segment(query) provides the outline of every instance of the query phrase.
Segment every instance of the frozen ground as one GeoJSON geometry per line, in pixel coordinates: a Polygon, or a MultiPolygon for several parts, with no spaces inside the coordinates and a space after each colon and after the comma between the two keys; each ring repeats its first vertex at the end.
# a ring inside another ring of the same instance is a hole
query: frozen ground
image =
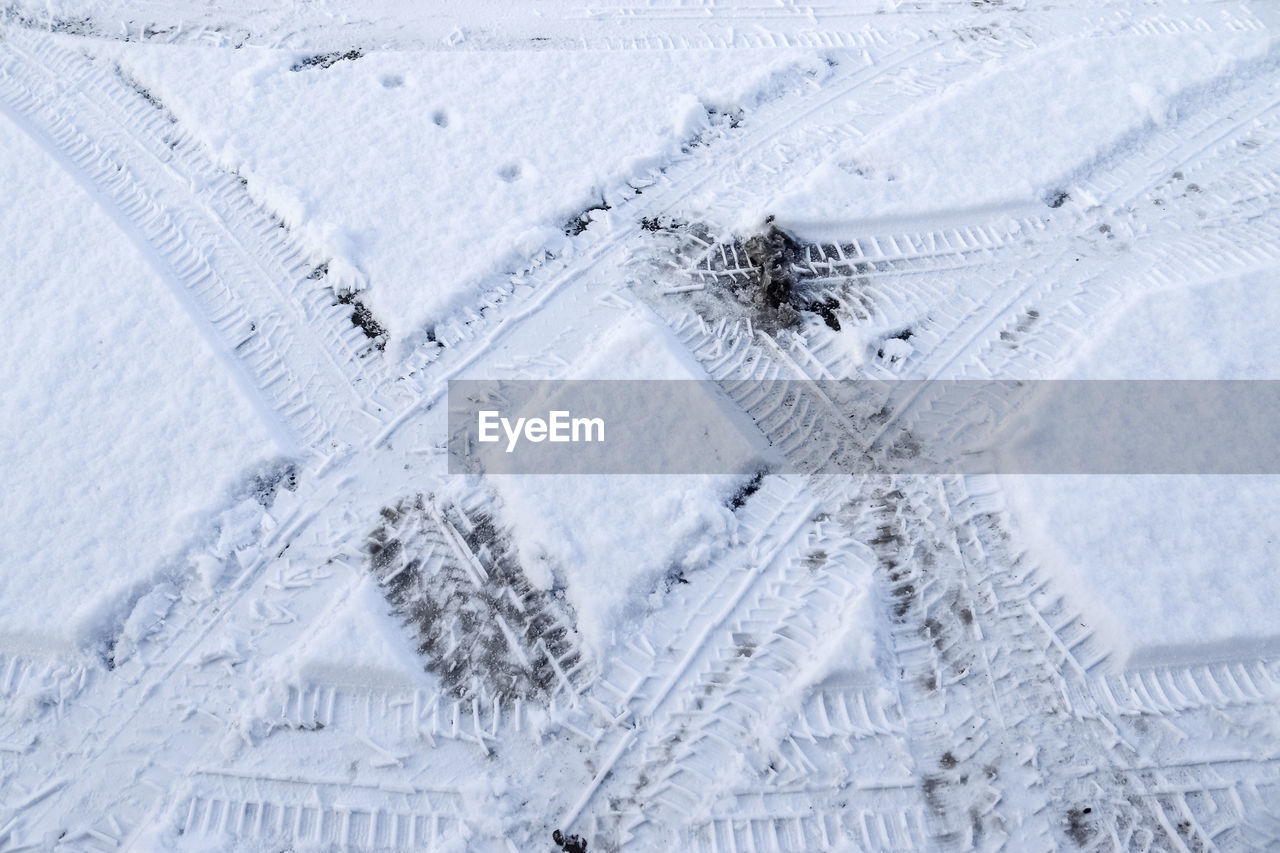
{"type": "MultiPolygon", "coordinates": [[[[779,3],[299,4],[266,10],[172,0],[118,4],[59,1],[0,9],[0,253],[5,274],[0,612],[0,850],[1254,850],[1280,847],[1280,632],[1275,601],[1275,486],[1269,477],[469,476],[446,474],[444,399],[449,379],[708,378],[752,438],[793,459],[850,426],[828,397],[774,380],[848,378],[1276,378],[1280,224],[1280,15],[1262,0],[779,3]],[[773,268],[750,240],[772,215],[797,241],[773,268]],[[770,303],[762,279],[779,274],[792,289],[770,303]]],[[[910,426],[928,400],[902,410],[910,426]]]]}

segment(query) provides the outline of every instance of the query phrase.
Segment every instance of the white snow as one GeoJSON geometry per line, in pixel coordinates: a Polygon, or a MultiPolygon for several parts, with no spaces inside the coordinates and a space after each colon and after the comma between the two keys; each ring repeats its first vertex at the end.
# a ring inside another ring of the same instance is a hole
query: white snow
{"type": "Polygon", "coordinates": [[[129,600],[169,573],[182,574],[184,549],[208,534],[207,515],[232,502],[232,487],[277,449],[175,298],[114,223],[54,161],[6,118],[0,118],[0,180],[6,203],[0,206],[0,233],[23,237],[0,241],[0,267],[7,271],[0,297],[9,354],[0,364],[0,469],[5,472],[4,511],[0,520],[0,552],[7,556],[0,577],[0,599],[9,603],[0,627],[6,645],[77,649],[98,641],[128,618],[126,630],[144,634],[150,623],[141,611],[131,618],[129,600]]]}
{"type": "MultiPolygon", "coordinates": [[[[531,578],[545,587],[561,584],[577,615],[579,631],[598,660],[630,625],[642,619],[648,596],[670,571],[694,571],[712,557],[737,524],[725,504],[738,478],[703,475],[585,475],[504,475],[493,480],[502,501],[502,517],[511,524],[522,562],[531,578]]],[[[574,371],[574,379],[698,379],[694,367],[669,347],[670,332],[644,310],[623,315],[588,359],[574,371]]],[[[661,435],[655,435],[654,454],[663,453],[661,435]]],[[[750,457],[743,457],[743,472],[750,472],[750,457]]]]}
{"type": "MultiPolygon", "coordinates": [[[[1280,484],[1273,476],[1011,476],[1002,478],[1016,518],[1033,554],[1090,605],[1089,611],[1105,617],[1128,653],[1159,654],[1161,648],[1216,643],[1248,648],[1254,638],[1280,639],[1280,595],[1271,581],[1280,533],[1280,484]]],[[[1070,379],[1280,379],[1280,348],[1272,320],[1280,311],[1280,280],[1273,274],[1257,274],[1240,279],[1154,292],[1122,310],[1062,375],[1070,379]]]]}
{"type": "Polygon", "coordinates": [[[314,679],[329,683],[370,686],[386,684],[397,686],[413,686],[430,683],[420,660],[414,655],[410,631],[397,623],[374,577],[370,575],[361,579],[316,629],[266,664],[262,674],[266,682],[274,686],[298,680],[314,679]]]}
{"type": "Polygon", "coordinates": [[[418,341],[420,333],[464,305],[486,276],[518,269],[565,239],[560,226],[634,178],[644,178],[707,124],[707,108],[728,111],[782,67],[817,61],[808,52],[587,52],[533,51],[476,53],[376,52],[329,66],[290,70],[306,56],[279,50],[178,49],[127,45],[105,49],[206,141],[217,161],[249,178],[251,192],[300,231],[319,258],[333,258],[329,272],[349,286],[368,287],[368,305],[398,343],[418,341]]]}
{"type": "Polygon", "coordinates": [[[780,226],[816,240],[855,233],[858,226],[872,221],[1000,206],[1039,205],[1046,195],[1070,184],[1074,174],[1089,172],[1101,158],[1122,155],[1132,133],[1164,125],[1191,101],[1214,98],[1213,81],[1223,81],[1266,53],[1266,38],[1197,34],[1130,40],[1095,38],[1070,40],[1012,63],[1000,63],[914,109],[905,110],[868,137],[835,153],[792,192],[781,195],[764,214],[773,213],[780,226]]]}
{"type": "MultiPolygon", "coordinates": [[[[8,338],[0,380],[0,848],[262,849],[546,849],[553,828],[588,836],[591,849],[924,849],[941,844],[1020,850],[1070,847],[1079,821],[1155,849],[1199,842],[1261,847],[1273,833],[1280,592],[1274,583],[1280,485],[1274,477],[1009,477],[956,480],[771,477],[742,488],[795,419],[821,441],[839,433],[843,416],[800,397],[712,394],[750,440],[731,452],[743,476],[447,475],[445,380],[795,378],[936,370],[970,377],[1023,369],[1070,378],[1280,378],[1280,260],[1273,245],[1280,94],[1264,3],[904,4],[613,2],[592,4],[324,3],[260,10],[177,1],[126,8],[17,0],[0,31],[0,307],[8,338]],[[232,380],[260,351],[215,352],[197,300],[179,300],[132,216],[103,211],[116,174],[78,180],[61,165],[123,144],[129,169],[158,171],[157,205],[180,204],[192,257],[217,266],[230,301],[278,335],[282,362],[252,375],[277,397],[232,380]],[[671,249],[769,215],[793,232],[846,246],[887,235],[885,258],[829,276],[841,330],[819,323],[775,334],[748,267],[710,249],[706,276],[670,268],[671,249]],[[166,159],[170,128],[139,94],[90,104],[117,64],[289,231],[209,203],[186,155],[166,159]],[[326,291],[274,284],[264,249],[297,249],[360,297],[390,334],[385,353],[330,309],[326,291]],[[1150,293],[1144,248],[1185,236],[1239,250],[1230,278],[1206,257],[1159,273],[1174,286],[1150,293]],[[1078,195],[1062,212],[1044,206],[1051,195],[1138,162],[1141,212],[1078,195]],[[262,417],[310,418],[321,424],[286,461],[262,417]],[[270,508],[254,499],[254,476],[288,461],[296,468],[270,508]],[[1114,280],[1133,284],[1129,304],[1103,318],[1093,298],[1114,280]],[[407,593],[381,585],[375,567],[384,552],[415,582],[407,593]],[[1175,167],[1203,190],[1175,198],[1157,187],[1175,167]],[[1080,274],[1040,282],[1039,270],[1078,253],[1080,274]],[[21,99],[33,79],[52,92],[47,110],[21,99]],[[6,114],[56,131],[35,143],[6,114]],[[59,109],[93,140],[57,135],[59,109]],[[46,37],[42,19],[89,14],[46,37]],[[747,413],[801,413],[760,429],[747,413]],[[1222,108],[1223,94],[1267,102],[1222,108]],[[1187,796],[1146,796],[1157,782],[1187,796]]],[[[655,429],[648,455],[671,451],[655,429]]]]}

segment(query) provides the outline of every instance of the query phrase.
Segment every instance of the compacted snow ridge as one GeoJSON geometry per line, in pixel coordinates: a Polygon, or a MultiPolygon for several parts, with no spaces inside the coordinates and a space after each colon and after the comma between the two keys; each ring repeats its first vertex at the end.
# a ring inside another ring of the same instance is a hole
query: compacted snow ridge
{"type": "MultiPolygon", "coordinates": [[[[1280,380],[1280,8],[1264,0],[862,0],[825,4],[707,0],[244,4],[162,0],[17,0],[0,7],[0,249],[7,342],[0,372],[0,850],[397,851],[1280,850],[1280,483],[1272,474],[919,474],[843,468],[868,414],[818,380],[1280,380]],[[450,380],[695,380],[759,451],[725,474],[450,474],[448,389],[450,380]]],[[[876,415],[877,429],[968,423],[925,390],[876,415]]]]}

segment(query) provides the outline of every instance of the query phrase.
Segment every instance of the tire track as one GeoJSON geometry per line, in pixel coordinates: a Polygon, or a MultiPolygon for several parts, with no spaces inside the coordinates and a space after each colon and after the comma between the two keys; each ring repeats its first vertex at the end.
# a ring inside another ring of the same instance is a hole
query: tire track
{"type": "Polygon", "coordinates": [[[817,787],[785,792],[742,793],[733,797],[731,806],[717,808],[706,824],[682,833],[679,840],[683,849],[713,853],[786,853],[790,851],[846,849],[852,844],[859,850],[918,850],[926,848],[923,810],[912,785],[871,784],[838,795],[817,787]]]}
{"type": "Polygon", "coordinates": [[[366,539],[369,570],[374,574],[386,600],[414,632],[414,642],[429,671],[437,675],[451,694],[479,705],[496,707],[520,701],[552,705],[558,699],[572,703],[593,677],[592,668],[576,641],[575,614],[552,594],[534,588],[525,575],[510,540],[496,528],[494,516],[483,504],[471,514],[456,507],[439,505],[434,498],[419,495],[382,509],[383,522],[366,539]]]}
{"type": "Polygon", "coordinates": [[[1137,34],[1155,35],[1200,32],[1219,16],[1240,30],[1263,27],[1258,15],[1268,11],[1208,0],[1181,5],[1157,4],[1135,23],[1104,0],[1087,0],[1050,7],[974,5],[968,0],[915,0],[892,9],[825,4],[769,3],[556,6],[531,14],[515,8],[500,16],[477,15],[470,8],[444,6],[432,15],[397,7],[393,25],[382,24],[376,12],[335,22],[332,16],[304,8],[286,14],[270,10],[225,14],[194,4],[134,4],[125,16],[94,12],[58,15],[47,9],[13,1],[0,13],[8,24],[37,31],[134,42],[234,47],[253,45],[317,50],[379,49],[453,51],[510,50],[603,50],[774,49],[877,46],[896,40],[906,31],[922,35],[939,22],[976,28],[1031,21],[1051,28],[1069,26],[1088,13],[1137,34]]]}
{"type": "MultiPolygon", "coordinates": [[[[683,201],[711,184],[730,185],[753,181],[753,167],[760,158],[778,158],[780,140],[790,135],[803,139],[812,120],[831,121],[830,110],[851,101],[851,96],[887,79],[891,72],[939,48],[938,44],[930,40],[923,44],[912,42],[876,57],[865,51],[863,67],[842,70],[822,87],[806,93],[807,83],[757,109],[741,135],[732,135],[721,129],[718,141],[694,148],[659,171],[636,177],[606,193],[605,203],[630,217],[629,223],[617,223],[604,235],[591,228],[578,235],[574,253],[499,282],[484,294],[480,307],[437,326],[437,339],[445,348],[432,347],[411,358],[408,372],[418,376],[418,403],[398,415],[378,437],[375,443],[384,444],[403,426],[444,397],[448,379],[458,376],[522,321],[542,311],[566,285],[615,260],[617,254],[645,232],[642,222],[672,215],[683,201]],[[700,152],[705,151],[723,165],[710,164],[700,152]],[[632,184],[644,184],[639,196],[632,184]]],[[[892,91],[878,96],[892,100],[899,96],[892,91]]],[[[877,102],[872,97],[870,106],[857,107],[872,110],[877,102]]]]}
{"type": "Polygon", "coordinates": [[[0,94],[5,112],[84,186],[154,266],[282,445],[291,450],[326,453],[382,423],[394,397],[389,376],[361,332],[322,285],[277,221],[254,206],[239,179],[212,166],[192,139],[121,79],[105,73],[90,61],[33,36],[10,32],[2,42],[4,58],[0,71],[0,94]]]}
{"type": "MultiPolygon", "coordinates": [[[[1046,605],[1028,606],[1006,642],[986,642],[997,648],[1018,648],[1018,637],[1046,636],[1044,651],[1048,655],[1014,668],[1005,665],[1000,678],[1009,679],[1014,669],[1041,673],[1041,707],[1073,708],[1073,695],[1075,705],[1088,704],[1087,692],[1077,683],[1068,688],[1064,676],[1055,669],[1068,664],[1081,679],[1099,666],[1106,656],[1105,649],[1099,649],[1088,634],[1073,630],[1076,623],[1075,614],[1067,610],[1060,597],[1046,605]]],[[[977,792],[961,802],[968,804],[970,827],[963,826],[963,816],[947,815],[947,811],[955,812],[956,805],[929,788],[930,783],[936,786],[940,777],[925,777],[925,800],[935,799],[940,820],[932,829],[933,837],[944,844],[972,844],[988,831],[986,819],[991,807],[1000,801],[995,789],[977,792]]],[[[1140,799],[1141,808],[1131,805],[1094,817],[1082,823],[1092,828],[1101,821],[1117,839],[1143,838],[1168,842],[1178,837],[1175,827],[1164,820],[1157,800],[1140,791],[1129,795],[1140,799]]],[[[1083,720],[1101,718],[1096,709],[1090,709],[1084,718],[1071,723],[1058,743],[1059,750],[1064,742],[1072,743],[1071,755],[1104,756],[1108,753],[1100,747],[1114,734],[1114,726],[1088,724],[1083,720]],[[1095,749],[1081,748],[1081,743],[1094,743],[1095,749]]],[[[699,324],[702,338],[714,341],[714,345],[706,348],[715,362],[708,372],[715,377],[719,368],[730,374],[744,363],[756,365],[761,364],[759,351],[745,356],[740,334],[737,341],[725,344],[724,323],[712,334],[695,318],[689,325],[699,324]]],[[[989,709],[987,719],[1002,719],[1008,712],[1006,705],[1025,708],[1028,696],[1035,697],[1035,692],[1025,688],[1027,682],[1024,676],[1012,689],[991,690],[993,697],[999,697],[996,705],[989,709]]],[[[920,729],[911,740],[914,746],[933,744],[937,753],[945,744],[959,742],[958,731],[939,737],[936,715],[925,715],[920,729]]],[[[1021,581],[998,596],[992,586],[986,593],[991,599],[1002,598],[1014,606],[1030,601],[1032,592],[1044,594],[1038,581],[1029,589],[1021,581]]],[[[1042,836],[1068,834],[1086,832],[1074,824],[1079,821],[1069,812],[1061,821],[1044,824],[1038,832],[1042,836]]],[[[940,679],[938,662],[927,654],[923,659],[928,663],[912,665],[924,683],[937,685],[940,679]]],[[[933,616],[907,620],[910,626],[925,624],[927,637],[936,643],[941,637],[942,622],[933,616]]],[[[1060,803],[1080,795],[1079,788],[1054,779],[1052,802],[1060,803]]],[[[916,661],[923,646],[918,640],[907,640],[899,636],[898,654],[905,659],[916,661]]],[[[892,587],[892,594],[900,594],[914,601],[915,583],[905,583],[892,587]]],[[[1027,713],[1024,709],[1013,717],[1025,727],[1026,721],[1039,719],[1039,712],[1027,713]]],[[[947,752],[949,769],[957,767],[961,759],[947,752]]],[[[770,375],[756,367],[752,375],[759,379],[770,375]]],[[[974,611],[971,607],[959,610],[972,621],[974,611]]],[[[968,667],[977,656],[958,656],[968,667]]],[[[955,607],[955,589],[948,592],[952,612],[955,607]]],[[[685,342],[694,353],[699,353],[699,346],[685,342]]],[[[972,707],[972,703],[963,700],[957,704],[972,707]]],[[[990,583],[990,579],[979,575],[983,583],[990,583]]],[[[892,530],[894,525],[884,525],[883,530],[892,530]]],[[[1003,816],[995,815],[999,823],[1004,823],[1003,816]]],[[[1029,744],[1034,741],[1029,736],[1023,743],[1029,744]]],[[[912,611],[907,610],[898,615],[904,616],[912,611]]],[[[1024,843],[1030,836],[1020,836],[1024,843]]],[[[875,537],[867,536],[868,541],[874,541],[875,537]]],[[[1036,787],[1044,787],[1042,780],[1036,787]]]]}
{"type": "MultiPolygon", "coordinates": [[[[229,566],[240,567],[240,573],[202,601],[185,597],[166,615],[162,632],[150,640],[157,652],[132,658],[107,677],[98,673],[65,712],[60,729],[74,733],[66,742],[49,746],[58,751],[57,761],[35,762],[31,753],[23,756],[10,787],[57,793],[0,814],[0,842],[20,829],[29,832],[50,820],[78,823],[87,815],[122,826],[127,834],[139,830],[143,818],[166,799],[188,759],[209,747],[208,715],[192,716],[198,708],[233,706],[239,685],[235,667],[244,663],[244,646],[278,648],[292,642],[310,624],[297,619],[272,619],[266,602],[285,599],[293,612],[308,606],[319,623],[332,611],[331,585],[335,569],[359,559],[343,553],[344,544],[358,541],[356,532],[343,528],[336,499],[340,485],[332,480],[320,482],[309,503],[300,500],[262,517],[258,541],[227,556],[229,566]],[[168,724],[165,737],[182,742],[165,761],[139,759],[127,736],[158,721],[168,724]],[[115,779],[105,789],[97,773],[130,774],[130,785],[115,779]],[[184,724],[174,725],[175,708],[189,708],[184,724]],[[311,560],[317,568],[294,569],[293,559],[311,560]],[[84,804],[92,799],[96,806],[86,812],[84,804]],[[128,709],[127,713],[111,713],[111,708],[128,709]]],[[[362,574],[352,569],[347,587],[354,586],[362,574]]],[[[231,725],[214,714],[218,726],[231,725]]]]}
{"type": "MultiPolygon", "coordinates": [[[[768,359],[761,358],[758,351],[747,357],[741,355],[741,348],[736,344],[753,335],[748,322],[746,335],[725,346],[723,339],[716,341],[710,353],[699,353],[696,346],[690,346],[689,340],[685,341],[686,346],[697,355],[702,356],[704,361],[714,360],[708,374],[717,377],[717,370],[728,364],[724,374],[732,373],[733,367],[748,363],[752,365],[749,376],[757,380],[775,378],[778,374],[770,375],[768,368],[761,366],[769,363],[768,359]]],[[[969,827],[959,827],[953,824],[935,827],[939,837],[957,839],[968,833],[971,840],[974,825],[981,826],[980,822],[999,798],[991,791],[984,791],[978,799],[985,797],[986,801],[979,803],[977,816],[969,815],[971,823],[969,827]]],[[[722,268],[730,276],[745,274],[744,265],[738,257],[731,257],[721,249],[720,260],[722,268]]],[[[1043,835],[1052,832],[1051,827],[1046,822],[1039,831],[1043,835]]],[[[812,443],[800,438],[795,441],[796,446],[812,443]]],[[[750,412],[759,424],[761,420],[757,412],[750,412]]],[[[722,333],[726,326],[722,323],[716,334],[722,333]]],[[[707,331],[699,319],[703,334],[707,331]]],[[[575,811],[569,817],[570,821],[576,815],[575,811]]],[[[676,325],[677,334],[682,330],[676,325]]]]}
{"type": "MultiPolygon", "coordinates": [[[[202,640],[225,613],[237,605],[247,590],[261,582],[261,572],[269,561],[263,560],[249,567],[242,575],[236,590],[229,599],[218,599],[216,608],[212,605],[199,609],[194,616],[176,617],[168,646],[176,656],[172,663],[165,664],[158,683],[148,678],[140,679],[130,691],[139,695],[159,696],[161,692],[153,690],[155,684],[168,680],[172,670],[195,653],[202,640]],[[194,641],[189,644],[177,639],[192,630],[196,632],[194,641]],[[212,618],[204,622],[199,613],[212,614],[212,618]]],[[[80,795],[74,791],[60,791],[66,785],[54,779],[51,790],[61,793],[56,799],[40,794],[40,807],[23,815],[23,824],[34,825],[43,819],[53,804],[75,803],[80,795]]],[[[336,494],[323,493],[312,497],[311,504],[319,509],[314,509],[297,523],[291,522],[286,526],[296,534],[312,525],[322,509],[332,507],[336,494]]],[[[142,711],[142,706],[119,727],[103,734],[93,723],[83,727],[87,737],[102,739],[105,749],[118,740],[119,736],[142,711]]],[[[98,703],[87,701],[78,706],[90,715],[98,703]]],[[[27,789],[34,791],[45,791],[47,786],[32,784],[27,789]]],[[[279,545],[281,539],[276,535],[267,540],[267,544],[279,545]]],[[[162,788],[167,784],[162,773],[155,784],[162,788]]],[[[90,755],[90,760],[96,760],[91,756],[102,755],[101,750],[95,748],[90,755]]],[[[78,774],[82,784],[88,784],[83,774],[78,774]]],[[[147,808],[141,804],[134,804],[130,809],[147,808]]],[[[6,827],[6,832],[12,831],[12,823],[6,827]]],[[[299,630],[299,624],[289,630],[299,630]]],[[[335,485],[332,478],[329,485],[335,485]]]]}
{"type": "MultiPolygon", "coordinates": [[[[851,318],[874,331],[867,363],[860,368],[828,330],[808,328],[803,335],[779,336],[778,344],[802,376],[830,380],[860,369],[873,378],[932,377],[986,378],[1051,373],[1071,347],[1102,318],[1116,314],[1119,302],[1151,288],[1187,279],[1186,270],[1208,279],[1274,267],[1277,263],[1275,211],[1277,145],[1252,140],[1260,127],[1270,127],[1280,110],[1271,80],[1264,76],[1143,147],[1135,158],[1113,167],[1086,188],[1072,187],[1091,207],[1080,222],[1034,217],[1001,229],[990,225],[904,232],[840,243],[804,245],[791,271],[814,311],[835,309],[830,326],[851,318]],[[955,287],[955,278],[935,272],[936,257],[948,253],[961,265],[967,252],[984,281],[1007,281],[1012,295],[955,287]],[[1127,229],[1142,236],[1115,247],[1115,211],[1139,208],[1156,219],[1127,229]],[[1024,257],[1002,257],[1002,250],[1029,234],[1046,247],[1036,268],[1027,271],[1024,257]]],[[[693,284],[673,291],[697,290],[709,282],[739,285],[756,276],[736,242],[710,243],[694,234],[683,236],[668,265],[693,284]]],[[[894,400],[895,417],[882,426],[882,434],[938,402],[928,390],[914,385],[915,400],[894,400]]]]}
{"type": "MultiPolygon", "coordinates": [[[[1174,172],[1188,169],[1194,163],[1213,160],[1232,138],[1254,121],[1271,118],[1280,108],[1271,76],[1262,72],[1264,65],[1257,70],[1261,74],[1247,85],[1201,109],[1141,150],[1135,157],[1124,160],[1123,165],[1070,190],[1084,199],[1089,206],[1084,223],[1063,236],[1070,238],[1108,225],[1112,210],[1137,208],[1143,196],[1174,172]]],[[[1039,310],[1041,304],[1063,289],[1112,272],[1115,254],[1094,251],[1074,240],[1059,250],[1044,257],[1045,263],[1010,279],[1010,285],[975,301],[984,308],[963,318],[918,359],[903,359],[896,374],[935,378],[949,377],[970,359],[981,363],[981,351],[1000,345],[1000,335],[1016,331],[1027,310],[1039,310]],[[1079,267],[1071,258],[1082,257],[1079,267]]]]}
{"type": "Polygon", "coordinates": [[[462,799],[456,792],[409,789],[395,791],[343,782],[314,782],[221,771],[197,771],[178,811],[181,848],[201,848],[230,836],[243,843],[300,845],[358,851],[398,849],[431,850],[454,849],[457,839],[468,834],[462,799]]]}
{"type": "MultiPolygon", "coordinates": [[[[1110,685],[1130,684],[1130,675],[1113,673],[1100,666],[1105,653],[1078,624],[1089,620],[1078,618],[1007,533],[1009,527],[995,492],[988,492],[975,502],[955,483],[954,503],[972,507],[966,548],[996,570],[983,577],[978,587],[1006,608],[1019,608],[1033,624],[1027,636],[1039,636],[1036,646],[1054,675],[1058,700],[1069,710],[1071,726],[1092,730],[1096,746],[1090,752],[1102,767],[1079,761],[1058,765],[1089,772],[1066,782],[1057,779],[1057,801],[1070,806],[1064,825],[1071,839],[1093,839],[1089,846],[1158,844],[1169,849],[1213,849],[1217,837],[1245,833],[1267,811],[1239,794],[1220,814],[1215,798],[1196,798],[1185,804],[1179,792],[1253,790],[1280,780],[1280,760],[1256,757],[1258,747],[1277,749],[1275,704],[1254,704],[1267,684],[1263,676],[1274,665],[1264,659],[1202,668],[1197,682],[1207,689],[1230,676],[1256,673],[1260,681],[1247,687],[1226,680],[1210,704],[1181,715],[1150,707],[1134,717],[1132,708],[1120,709],[1110,685]],[[1099,812],[1098,800],[1126,806],[1122,812],[1099,812]],[[1250,755],[1243,766],[1234,756],[1250,755]]],[[[1190,694],[1187,679],[1196,677],[1187,671],[1181,684],[1190,694]]],[[[1144,686],[1158,683],[1149,676],[1140,679],[1144,686]]],[[[1041,745],[1054,742],[1041,737],[1041,745]]]]}

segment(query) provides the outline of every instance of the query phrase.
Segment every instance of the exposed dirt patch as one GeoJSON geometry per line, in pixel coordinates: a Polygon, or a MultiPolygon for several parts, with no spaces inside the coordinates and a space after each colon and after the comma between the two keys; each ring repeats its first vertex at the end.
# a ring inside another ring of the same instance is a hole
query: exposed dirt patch
{"type": "Polygon", "coordinates": [[[382,510],[383,522],[368,535],[365,546],[369,570],[379,578],[386,599],[412,632],[427,670],[437,675],[457,698],[495,698],[546,699],[568,685],[581,664],[571,610],[555,592],[534,589],[520,568],[507,537],[497,529],[490,515],[467,515],[454,508],[436,508],[429,497],[418,496],[382,510]]]}
{"type": "Polygon", "coordinates": [[[768,219],[761,231],[747,237],[726,239],[716,235],[708,225],[648,216],[639,223],[644,230],[673,239],[675,264],[691,284],[689,300],[704,317],[717,320],[727,314],[748,317],[754,327],[771,334],[803,325],[807,314],[838,332],[848,320],[868,320],[871,311],[860,305],[857,278],[834,283],[830,274],[814,271],[815,246],[802,243],[768,219]]]}
{"type": "Polygon", "coordinates": [[[561,228],[567,236],[577,236],[585,232],[592,222],[592,213],[598,211],[602,212],[612,210],[611,206],[602,199],[600,201],[586,206],[578,213],[568,219],[561,228]]]}
{"type": "Polygon", "coordinates": [[[374,347],[380,351],[384,350],[387,336],[386,330],[376,319],[366,305],[361,302],[353,292],[336,294],[337,303],[351,307],[352,311],[350,319],[353,325],[361,329],[367,338],[374,342],[374,347]]]}
{"type": "Polygon", "coordinates": [[[730,501],[729,506],[731,509],[736,510],[744,506],[749,498],[753,495],[760,489],[765,473],[764,471],[758,472],[734,494],[730,501]]]}
{"type": "Polygon", "coordinates": [[[370,346],[359,353],[361,357],[366,356],[370,350],[385,351],[388,336],[385,328],[377,319],[372,312],[360,299],[357,291],[339,288],[327,282],[329,270],[328,262],[317,266],[307,278],[327,285],[335,304],[347,306],[351,309],[350,320],[352,324],[361,330],[370,342],[370,346]]]}
{"type": "Polygon", "coordinates": [[[353,61],[363,57],[363,52],[358,49],[352,49],[345,52],[338,51],[321,54],[317,54],[305,57],[293,65],[290,70],[296,72],[311,68],[327,69],[336,63],[342,61],[353,61]]]}
{"type": "Polygon", "coordinates": [[[271,508],[281,488],[290,492],[296,491],[298,486],[297,468],[293,462],[280,461],[267,465],[252,473],[237,495],[239,499],[252,498],[265,508],[271,508]]]}
{"type": "Polygon", "coordinates": [[[1094,824],[1090,816],[1092,812],[1092,807],[1083,807],[1069,810],[1066,816],[1067,834],[1078,847],[1085,847],[1089,843],[1095,832],[1094,824]]]}
{"type": "Polygon", "coordinates": [[[740,298],[745,296],[755,311],[754,321],[768,331],[797,326],[801,320],[795,306],[795,288],[792,267],[799,254],[799,245],[787,234],[773,225],[766,232],[753,236],[744,242],[742,248],[755,273],[755,281],[738,290],[740,298]]]}
{"type": "Polygon", "coordinates": [[[561,830],[557,829],[552,833],[553,842],[565,853],[587,853],[588,846],[588,842],[580,836],[575,834],[565,835],[561,830]]]}

